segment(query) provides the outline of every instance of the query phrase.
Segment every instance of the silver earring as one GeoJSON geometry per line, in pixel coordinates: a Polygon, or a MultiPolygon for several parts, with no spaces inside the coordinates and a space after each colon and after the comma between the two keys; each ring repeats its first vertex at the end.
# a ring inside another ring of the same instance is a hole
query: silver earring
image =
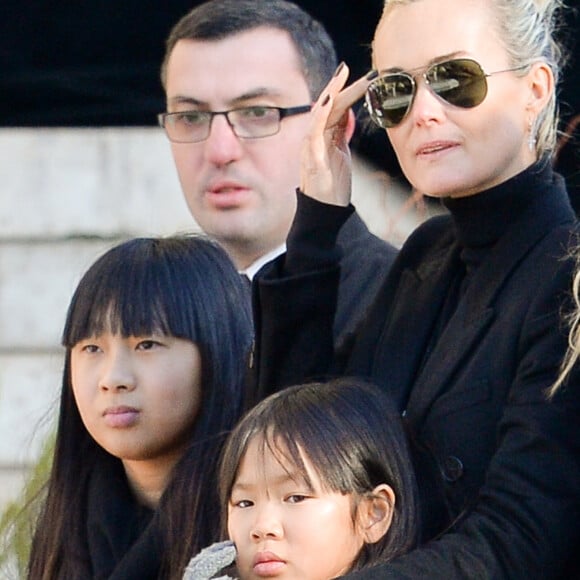
{"type": "Polygon", "coordinates": [[[527,141],[530,152],[534,152],[536,147],[537,140],[535,134],[534,121],[530,119],[528,127],[528,141],[527,141]]]}

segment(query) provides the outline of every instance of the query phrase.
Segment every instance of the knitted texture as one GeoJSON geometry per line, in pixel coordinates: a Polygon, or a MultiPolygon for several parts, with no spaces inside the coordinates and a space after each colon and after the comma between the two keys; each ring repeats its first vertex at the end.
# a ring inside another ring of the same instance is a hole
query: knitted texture
{"type": "Polygon", "coordinates": [[[228,576],[222,576],[218,578],[213,578],[217,573],[234,562],[236,555],[236,550],[232,541],[222,541],[224,542],[215,543],[202,550],[201,552],[191,559],[184,573],[183,580],[235,580],[228,576]]]}

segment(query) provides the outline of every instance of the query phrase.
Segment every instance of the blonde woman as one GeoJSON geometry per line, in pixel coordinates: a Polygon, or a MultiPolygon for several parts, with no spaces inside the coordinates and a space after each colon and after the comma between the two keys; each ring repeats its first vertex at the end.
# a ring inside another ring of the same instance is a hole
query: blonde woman
{"type": "Polygon", "coordinates": [[[580,578],[580,390],[578,373],[573,369],[566,387],[547,399],[567,348],[567,331],[561,316],[569,310],[577,224],[562,178],[552,170],[551,157],[556,141],[556,92],[560,52],[553,36],[561,3],[555,0],[387,0],[373,40],[373,72],[344,90],[349,70],[340,67],[313,109],[311,131],[304,148],[298,210],[288,241],[286,256],[262,274],[256,295],[258,396],[309,377],[327,374],[367,376],[392,396],[428,455],[418,462],[418,482],[425,504],[424,545],[374,571],[353,573],[352,578],[580,578]],[[366,105],[374,121],[386,130],[405,175],[417,190],[441,200],[449,213],[424,222],[405,243],[371,310],[345,349],[334,353],[331,337],[340,253],[334,242],[339,226],[351,212],[349,154],[343,131],[344,110],[366,92],[366,105]]]}

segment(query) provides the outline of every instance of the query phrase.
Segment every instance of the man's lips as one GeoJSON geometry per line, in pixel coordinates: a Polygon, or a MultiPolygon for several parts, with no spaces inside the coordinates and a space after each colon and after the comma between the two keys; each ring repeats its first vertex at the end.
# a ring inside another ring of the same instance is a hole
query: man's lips
{"type": "Polygon", "coordinates": [[[215,206],[219,208],[226,208],[235,207],[241,204],[250,191],[249,188],[237,182],[224,181],[211,184],[206,190],[206,194],[209,201],[215,206]]]}
{"type": "Polygon", "coordinates": [[[140,412],[138,409],[128,406],[117,406],[108,408],[102,413],[106,424],[111,427],[120,428],[130,427],[135,424],[138,419],[140,412]]]}
{"type": "Polygon", "coordinates": [[[259,576],[271,576],[280,572],[286,564],[284,560],[272,552],[267,551],[265,552],[260,552],[253,558],[253,572],[259,576]]]}
{"type": "Polygon", "coordinates": [[[245,190],[249,188],[242,183],[238,182],[234,180],[218,180],[209,183],[206,189],[207,193],[216,194],[228,193],[234,191],[245,190]]]}

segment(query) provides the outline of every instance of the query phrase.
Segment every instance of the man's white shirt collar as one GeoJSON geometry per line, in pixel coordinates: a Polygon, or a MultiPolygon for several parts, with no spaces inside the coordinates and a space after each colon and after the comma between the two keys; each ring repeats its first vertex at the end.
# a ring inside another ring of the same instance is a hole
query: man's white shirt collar
{"type": "Polygon", "coordinates": [[[286,251],[286,247],[285,242],[272,251],[268,252],[256,260],[245,269],[240,271],[240,274],[245,274],[252,281],[257,272],[266,264],[272,261],[286,251]]]}

